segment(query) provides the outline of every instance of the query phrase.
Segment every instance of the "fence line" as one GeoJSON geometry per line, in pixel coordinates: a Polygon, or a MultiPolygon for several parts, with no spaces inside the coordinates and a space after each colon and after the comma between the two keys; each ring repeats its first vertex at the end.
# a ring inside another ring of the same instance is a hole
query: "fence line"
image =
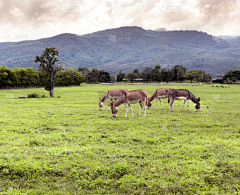
{"type": "MultiPolygon", "coordinates": [[[[100,83],[103,85],[202,85],[202,83],[100,83]]],[[[13,89],[17,89],[34,88],[43,88],[46,86],[38,85],[28,85],[26,86],[0,86],[0,90],[13,89]]],[[[56,87],[65,87],[76,86],[80,86],[78,85],[69,85],[67,86],[53,86],[56,87]]]]}
{"type": "Polygon", "coordinates": [[[102,85],[202,85],[202,83],[102,83],[102,85]]]}
{"type": "Polygon", "coordinates": [[[6,85],[8,86],[0,86],[0,89],[4,90],[5,89],[18,89],[33,88],[42,88],[45,86],[39,85],[32,85],[18,86],[10,86],[6,85]]]}
{"type": "MultiPolygon", "coordinates": [[[[43,88],[46,86],[42,85],[27,85],[25,86],[0,86],[0,90],[13,89],[19,89],[34,88],[43,88]]],[[[80,86],[78,85],[72,85],[64,86],[56,85],[55,87],[54,85],[54,89],[56,87],[67,87],[76,86],[80,86]]]]}

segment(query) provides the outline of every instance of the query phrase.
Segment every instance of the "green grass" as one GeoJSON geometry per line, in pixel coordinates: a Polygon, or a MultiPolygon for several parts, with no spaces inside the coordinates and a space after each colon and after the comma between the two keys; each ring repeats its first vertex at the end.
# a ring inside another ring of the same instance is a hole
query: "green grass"
{"type": "Polygon", "coordinates": [[[201,97],[201,111],[196,113],[193,102],[189,104],[190,111],[185,107],[181,113],[182,101],[175,101],[173,105],[174,112],[170,112],[167,99],[162,100],[164,109],[157,108],[155,99],[151,109],[147,111],[147,116],[137,116],[139,109],[139,104],[133,104],[134,118],[128,111],[128,118],[125,118],[124,105],[120,106],[117,119],[112,117],[105,104],[102,111],[98,111],[98,103],[96,99],[102,96],[108,89],[119,88],[127,88],[131,90],[142,88],[146,90],[149,97],[159,86],[138,86],[130,85],[113,86],[91,85],[84,84],[78,87],[54,88],[55,98],[37,98],[15,99],[15,97],[33,93],[42,94],[47,92],[42,89],[0,90],[0,97],[1,106],[0,115],[0,194],[117,194],[240,194],[240,188],[240,103],[239,85],[232,85],[228,88],[213,88],[209,85],[195,86],[170,86],[174,88],[187,88],[197,97],[201,97]]]}

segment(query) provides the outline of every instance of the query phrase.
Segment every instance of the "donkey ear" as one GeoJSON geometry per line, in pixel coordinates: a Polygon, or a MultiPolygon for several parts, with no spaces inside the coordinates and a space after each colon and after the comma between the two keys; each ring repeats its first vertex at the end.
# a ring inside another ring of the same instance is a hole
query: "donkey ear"
{"type": "Polygon", "coordinates": [[[199,103],[201,99],[200,98],[199,96],[197,100],[198,100],[198,101],[199,103]]]}

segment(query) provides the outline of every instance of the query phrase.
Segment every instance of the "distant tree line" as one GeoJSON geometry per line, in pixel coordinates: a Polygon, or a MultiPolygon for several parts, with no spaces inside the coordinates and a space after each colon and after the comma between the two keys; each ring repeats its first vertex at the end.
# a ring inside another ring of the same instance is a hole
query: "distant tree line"
{"type": "Polygon", "coordinates": [[[180,65],[176,65],[171,69],[162,68],[158,63],[154,68],[150,67],[145,67],[143,71],[141,72],[140,73],[139,69],[135,69],[131,72],[126,74],[121,71],[117,74],[117,78],[114,77],[114,75],[110,75],[107,71],[101,70],[94,68],[90,71],[87,67],[80,67],[79,66],[78,71],[85,75],[85,79],[84,81],[88,83],[107,82],[122,82],[124,78],[128,80],[128,81],[132,82],[136,79],[139,78],[143,79],[144,82],[166,82],[173,81],[180,82],[187,79],[187,80],[191,80],[191,82],[194,80],[202,82],[206,82],[211,81],[212,77],[212,75],[208,74],[205,73],[205,71],[199,70],[195,70],[189,71],[187,74],[187,68],[180,65]]]}
{"type": "Polygon", "coordinates": [[[114,76],[109,74],[108,72],[103,70],[99,70],[95,68],[94,67],[91,71],[86,67],[79,67],[78,70],[80,72],[85,76],[85,78],[84,82],[89,83],[107,82],[113,82],[115,81],[115,77],[114,76]]]}
{"type": "Polygon", "coordinates": [[[235,81],[240,80],[240,70],[231,70],[227,72],[226,72],[223,77],[225,80],[230,80],[234,82],[237,82],[235,81]]]}
{"type": "Polygon", "coordinates": [[[194,80],[202,82],[207,82],[211,81],[212,77],[212,75],[208,74],[205,73],[205,71],[199,70],[195,70],[189,71],[187,74],[187,68],[182,66],[183,65],[175,65],[172,69],[162,68],[158,63],[154,68],[150,67],[145,67],[143,71],[141,72],[137,69],[130,73],[125,74],[120,71],[117,75],[117,81],[120,82],[125,78],[132,82],[135,80],[133,79],[141,78],[146,82],[167,82],[172,81],[181,82],[184,80],[191,80],[191,82],[194,80]]]}
{"type": "MultiPolygon", "coordinates": [[[[168,82],[170,81],[181,82],[184,80],[188,80],[198,82],[209,82],[213,79],[211,74],[206,74],[206,72],[202,70],[197,69],[191,70],[187,72],[187,68],[181,65],[174,65],[171,69],[163,68],[161,65],[157,64],[154,68],[146,66],[141,72],[137,69],[134,69],[133,72],[125,73],[121,71],[118,73],[116,79],[114,75],[110,75],[107,71],[101,70],[94,68],[90,71],[87,67],[79,67],[78,70],[80,72],[85,76],[84,82],[90,83],[105,82],[123,82],[123,79],[127,79],[127,81],[134,82],[135,79],[140,78],[145,82],[168,82]]],[[[240,79],[240,70],[231,70],[222,75],[220,75],[226,79],[231,80],[235,82],[240,79]]]]}
{"type": "MultiPolygon", "coordinates": [[[[127,79],[127,81],[134,82],[134,80],[138,78],[142,78],[144,82],[168,82],[170,81],[181,82],[184,80],[188,80],[198,82],[208,82],[212,80],[212,75],[208,74],[201,70],[192,70],[187,72],[187,68],[180,65],[176,65],[170,69],[162,68],[158,63],[154,68],[150,67],[145,67],[140,73],[139,69],[134,69],[133,72],[128,73],[118,72],[116,79],[114,75],[110,75],[107,71],[101,70],[94,68],[90,70],[86,67],[80,67],[77,69],[69,68],[65,69],[63,68],[58,72],[58,76],[55,81],[55,86],[60,86],[79,85],[83,82],[89,83],[108,82],[123,82],[123,79],[127,79]]],[[[11,69],[5,66],[0,67],[0,86],[23,86],[35,85],[46,86],[47,76],[41,71],[39,69],[35,70],[31,68],[18,68],[16,67],[11,69]]],[[[235,82],[240,79],[240,70],[231,70],[222,75],[218,75],[227,80],[231,80],[235,82]]]]}
{"type": "MultiPolygon", "coordinates": [[[[35,70],[31,68],[19,68],[15,67],[11,69],[5,66],[0,67],[0,87],[3,86],[10,86],[8,87],[16,86],[20,86],[22,87],[31,85],[40,86],[46,86],[45,85],[47,81],[47,77],[43,72],[39,70],[35,70]]],[[[80,85],[83,81],[85,77],[77,70],[75,70],[72,68],[66,69],[62,68],[64,69],[58,72],[59,77],[57,77],[55,82],[55,86],[61,86],[76,85],[80,85]]]]}

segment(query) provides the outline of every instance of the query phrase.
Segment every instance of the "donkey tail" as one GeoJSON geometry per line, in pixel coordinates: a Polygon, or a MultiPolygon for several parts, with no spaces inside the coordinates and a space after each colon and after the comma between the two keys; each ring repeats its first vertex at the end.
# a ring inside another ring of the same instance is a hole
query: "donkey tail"
{"type": "Polygon", "coordinates": [[[168,103],[170,103],[170,96],[169,92],[167,96],[168,98],[168,103]]]}

